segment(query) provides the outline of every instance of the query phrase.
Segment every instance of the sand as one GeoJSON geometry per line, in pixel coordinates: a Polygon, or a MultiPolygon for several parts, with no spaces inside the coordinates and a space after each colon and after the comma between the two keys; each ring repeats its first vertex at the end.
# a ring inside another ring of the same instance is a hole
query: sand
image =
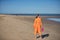
{"type": "MultiPolygon", "coordinates": [[[[34,36],[33,31],[34,31],[33,27],[33,23],[35,16],[20,16],[6,15],[0,15],[0,40],[34,40],[34,36]]],[[[50,17],[46,16],[42,16],[41,15],[42,19],[44,30],[43,34],[49,34],[49,37],[46,37],[43,39],[40,40],[60,40],[60,23],[48,20],[46,19],[49,18],[53,18],[51,17],[56,18],[60,18],[60,17],[52,16],[53,17],[48,16],[50,17]]]]}

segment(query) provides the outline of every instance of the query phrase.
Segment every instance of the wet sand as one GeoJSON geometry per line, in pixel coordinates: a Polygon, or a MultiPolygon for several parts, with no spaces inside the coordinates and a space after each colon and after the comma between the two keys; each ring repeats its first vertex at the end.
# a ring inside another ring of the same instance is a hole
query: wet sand
{"type": "MultiPolygon", "coordinates": [[[[34,31],[33,27],[33,23],[35,16],[20,16],[6,15],[0,15],[0,40],[33,40],[34,38],[33,29],[34,31]]],[[[52,16],[53,17],[48,16],[50,17],[46,16],[42,16],[41,15],[42,19],[44,30],[43,34],[49,34],[49,37],[46,37],[43,39],[40,40],[60,40],[60,23],[48,20],[46,19],[49,18],[53,18],[51,17],[56,18],[60,18],[60,17],[52,16]]]]}

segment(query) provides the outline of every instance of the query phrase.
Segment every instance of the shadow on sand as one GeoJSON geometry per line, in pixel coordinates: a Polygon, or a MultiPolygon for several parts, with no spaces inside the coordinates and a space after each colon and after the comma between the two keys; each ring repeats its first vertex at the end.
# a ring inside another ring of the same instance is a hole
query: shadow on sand
{"type": "MultiPolygon", "coordinates": [[[[43,36],[42,34],[42,39],[49,36],[49,34],[44,34],[43,36]]],[[[40,36],[37,36],[37,38],[40,38],[40,36]]]]}

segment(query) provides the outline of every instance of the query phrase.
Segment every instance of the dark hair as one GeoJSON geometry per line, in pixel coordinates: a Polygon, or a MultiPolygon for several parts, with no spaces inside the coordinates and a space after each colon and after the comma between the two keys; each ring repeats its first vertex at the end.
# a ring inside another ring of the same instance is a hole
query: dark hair
{"type": "Polygon", "coordinates": [[[40,15],[38,14],[37,14],[36,18],[40,15]]]}

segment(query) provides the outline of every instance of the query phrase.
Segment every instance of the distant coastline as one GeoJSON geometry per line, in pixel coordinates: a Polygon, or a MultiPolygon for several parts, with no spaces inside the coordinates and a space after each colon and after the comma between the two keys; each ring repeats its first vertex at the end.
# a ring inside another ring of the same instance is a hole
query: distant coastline
{"type": "MultiPolygon", "coordinates": [[[[37,14],[3,14],[6,15],[13,15],[20,16],[18,15],[25,16],[36,16],[37,14]]],[[[39,14],[41,16],[60,16],[60,14],[39,14]]],[[[0,14],[1,14],[1,13],[0,12],[0,14]]]]}

